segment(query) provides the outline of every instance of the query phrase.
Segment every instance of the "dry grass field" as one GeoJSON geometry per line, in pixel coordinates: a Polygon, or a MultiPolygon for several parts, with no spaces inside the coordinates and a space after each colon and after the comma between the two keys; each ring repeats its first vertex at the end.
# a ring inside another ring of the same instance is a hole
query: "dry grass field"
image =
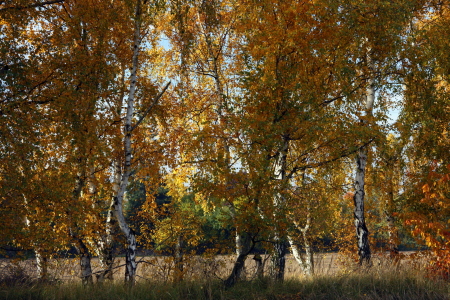
{"type": "MultiPolygon", "coordinates": [[[[78,272],[78,261],[74,259],[55,259],[50,262],[50,270],[52,277],[56,279],[52,284],[14,283],[2,281],[0,287],[0,299],[131,299],[254,299],[282,300],[305,299],[450,299],[450,287],[448,282],[427,278],[425,271],[426,259],[416,255],[415,259],[407,258],[413,253],[406,253],[404,259],[393,265],[384,255],[374,255],[372,268],[366,269],[357,268],[355,263],[335,253],[327,253],[315,255],[315,276],[310,278],[305,277],[291,255],[287,257],[285,282],[281,284],[272,282],[267,278],[254,278],[256,263],[251,255],[246,262],[246,280],[229,289],[225,289],[222,284],[231,269],[234,256],[230,255],[207,257],[195,256],[185,261],[185,281],[177,283],[172,282],[171,271],[173,267],[173,259],[166,257],[139,257],[137,284],[132,290],[123,284],[124,258],[117,259],[114,277],[114,282],[86,287],[82,287],[78,272]]],[[[1,260],[0,265],[1,279],[9,278],[20,281],[21,277],[25,278],[36,277],[34,260],[15,261],[1,260]]],[[[100,270],[97,259],[93,259],[94,273],[100,270]]],[[[266,262],[265,272],[267,275],[270,257],[262,256],[266,262]]]]}
{"type": "MultiPolygon", "coordinates": [[[[210,278],[225,279],[230,272],[235,258],[233,255],[218,255],[220,256],[208,257],[195,256],[186,259],[184,263],[185,273],[185,277],[193,279],[210,278]]],[[[160,281],[169,281],[174,267],[173,259],[169,257],[158,256],[152,257],[137,257],[138,264],[137,281],[153,280],[160,281]]],[[[80,281],[78,272],[79,268],[78,263],[78,259],[74,258],[60,259],[52,259],[49,263],[49,269],[51,277],[63,282],[76,282],[80,281]]],[[[330,275],[335,274],[342,269],[343,259],[339,257],[337,253],[315,254],[315,270],[317,275],[330,275]]],[[[11,274],[11,272],[22,272],[32,278],[37,278],[37,271],[35,259],[21,260],[12,260],[4,259],[0,261],[0,274],[11,274]]],[[[296,278],[304,276],[301,269],[292,256],[288,255],[286,261],[286,278],[296,278]]],[[[120,257],[115,259],[114,276],[115,280],[119,281],[123,279],[125,259],[120,257]]],[[[255,273],[256,269],[256,264],[252,254],[247,258],[245,272],[247,279],[251,279],[255,273]]],[[[97,258],[92,258],[93,273],[96,274],[102,270],[97,258]]],[[[269,271],[270,257],[262,255],[266,275],[269,271]]]]}
{"type": "MultiPolygon", "coordinates": [[[[185,277],[193,280],[208,278],[225,279],[232,269],[235,256],[231,255],[218,255],[213,257],[194,256],[186,258],[184,263],[185,277]]],[[[137,281],[153,280],[154,281],[170,281],[172,272],[174,268],[174,263],[172,257],[156,256],[137,257],[138,264],[137,277],[137,281]]],[[[336,275],[351,271],[353,267],[356,268],[355,264],[348,259],[337,253],[319,253],[314,255],[315,271],[315,275],[320,276],[336,275]]],[[[49,264],[50,277],[62,282],[76,282],[80,281],[79,273],[78,259],[74,258],[70,258],[60,259],[52,259],[49,264]]],[[[14,260],[2,259],[0,262],[0,275],[12,274],[10,272],[20,272],[32,278],[37,278],[35,259],[21,260],[14,260]]],[[[288,279],[304,277],[302,270],[295,260],[291,255],[286,255],[286,267],[285,278],[288,279]]],[[[115,259],[114,272],[114,279],[120,281],[123,279],[125,259],[120,257],[115,259]]],[[[400,263],[404,268],[409,265],[414,264],[415,268],[422,268],[426,263],[423,259],[419,259],[412,260],[407,257],[415,252],[407,252],[400,263]]],[[[247,279],[252,280],[256,271],[256,264],[252,254],[246,260],[245,274],[247,279]]],[[[376,268],[385,268],[391,265],[391,262],[387,259],[387,255],[376,254],[373,258],[373,263],[376,268]]],[[[264,273],[268,275],[270,263],[270,257],[263,254],[264,273]]],[[[98,274],[101,270],[97,257],[92,259],[93,274],[98,274]]]]}

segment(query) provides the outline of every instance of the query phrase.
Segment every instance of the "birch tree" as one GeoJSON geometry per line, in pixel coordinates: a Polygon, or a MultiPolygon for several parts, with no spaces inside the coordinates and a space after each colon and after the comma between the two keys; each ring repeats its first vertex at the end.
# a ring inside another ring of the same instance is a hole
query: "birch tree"
{"type": "MultiPolygon", "coordinates": [[[[137,0],[135,4],[133,19],[134,28],[133,41],[133,49],[131,63],[129,83],[129,88],[126,103],[126,109],[124,121],[123,136],[123,155],[122,159],[123,163],[120,176],[117,173],[117,178],[121,177],[117,193],[114,196],[114,209],[116,218],[119,226],[127,241],[126,250],[126,258],[125,281],[132,285],[134,284],[135,280],[137,264],[136,263],[136,249],[137,245],[135,232],[125,220],[123,208],[124,197],[133,168],[132,163],[133,158],[132,139],[133,132],[141,123],[153,107],[162,96],[169,86],[170,82],[166,84],[159,94],[154,97],[153,104],[145,110],[133,126],[133,119],[135,107],[137,86],[138,82],[138,75],[140,64],[139,58],[141,45],[143,39],[142,32],[145,28],[142,28],[143,23],[149,25],[148,22],[144,22],[145,18],[149,16],[149,10],[154,9],[149,7],[150,3],[146,1],[137,0]]],[[[150,12],[154,14],[155,10],[150,12]]],[[[116,172],[119,172],[117,167],[116,172]]]]}
{"type": "MultiPolygon", "coordinates": [[[[336,70],[345,70],[350,66],[340,45],[348,42],[348,36],[341,32],[340,25],[329,21],[325,16],[331,12],[319,5],[304,3],[289,6],[285,3],[270,4],[263,2],[256,4],[250,2],[242,31],[248,42],[245,46],[248,70],[243,80],[243,88],[246,92],[243,100],[247,123],[246,140],[251,145],[245,157],[245,164],[254,169],[265,185],[263,197],[258,205],[267,220],[271,220],[274,232],[272,239],[275,246],[274,253],[274,279],[283,280],[284,257],[288,250],[286,230],[292,225],[292,221],[284,217],[289,209],[288,192],[293,186],[293,179],[298,173],[310,169],[314,169],[354,153],[354,142],[348,142],[351,138],[352,118],[349,114],[340,114],[340,107],[346,106],[340,99],[352,99],[362,79],[347,72],[344,76],[349,76],[348,81],[335,75],[336,70]],[[327,47],[321,47],[309,42],[319,38],[327,47]],[[267,199],[271,199],[271,203],[266,203],[267,199]]],[[[296,248],[294,244],[291,248],[294,252],[296,248]]]]}
{"type": "Polygon", "coordinates": [[[184,160],[180,164],[194,165],[203,170],[192,176],[199,177],[189,182],[195,192],[205,196],[203,205],[217,207],[225,206],[230,208],[231,219],[235,221],[236,234],[235,238],[237,259],[230,275],[225,282],[225,286],[230,286],[240,279],[250,247],[250,239],[243,237],[249,234],[243,231],[245,227],[240,224],[238,208],[238,193],[240,182],[236,180],[236,163],[238,158],[232,154],[236,140],[232,120],[234,116],[232,108],[235,104],[233,96],[236,88],[236,83],[234,77],[239,72],[238,59],[235,54],[237,43],[233,28],[237,18],[237,4],[227,1],[199,1],[191,4],[178,1],[174,1],[174,20],[178,21],[176,31],[168,32],[174,47],[174,54],[181,57],[181,67],[177,71],[183,85],[179,85],[181,98],[190,95],[193,101],[187,102],[184,98],[181,106],[188,109],[188,115],[184,109],[179,118],[184,121],[183,127],[174,132],[178,135],[183,131],[183,143],[187,146],[181,156],[184,160]],[[192,86],[185,86],[188,82],[192,86]],[[206,178],[211,175],[210,179],[206,178]]]}
{"type": "MultiPolygon", "coordinates": [[[[364,202],[365,192],[364,188],[367,159],[367,146],[359,148],[356,158],[356,164],[357,166],[355,176],[355,186],[354,201],[355,207],[354,214],[358,249],[358,253],[360,260],[360,264],[369,262],[371,257],[370,245],[368,237],[369,233],[366,225],[364,211],[364,202]]],[[[368,69],[370,73],[365,95],[365,117],[371,117],[375,98],[375,91],[373,75],[373,66],[371,50],[370,47],[366,56],[368,69]]]]}
{"type": "Polygon", "coordinates": [[[420,9],[421,2],[406,2],[400,1],[396,3],[372,3],[368,5],[361,5],[361,3],[342,3],[341,16],[350,24],[359,24],[355,30],[346,32],[352,38],[355,48],[354,54],[363,64],[358,66],[360,74],[364,77],[361,83],[363,88],[359,94],[361,98],[359,118],[360,125],[360,136],[364,138],[363,146],[359,148],[356,157],[356,163],[354,187],[354,220],[356,232],[359,264],[370,263],[371,254],[368,231],[364,211],[364,204],[366,195],[365,186],[368,150],[369,152],[368,141],[377,139],[384,125],[382,120],[386,110],[386,98],[379,98],[375,104],[375,91],[385,89],[384,84],[401,84],[401,72],[398,68],[398,58],[404,45],[403,33],[417,9],[420,9]],[[376,106],[380,108],[375,117],[373,111],[376,106]]]}

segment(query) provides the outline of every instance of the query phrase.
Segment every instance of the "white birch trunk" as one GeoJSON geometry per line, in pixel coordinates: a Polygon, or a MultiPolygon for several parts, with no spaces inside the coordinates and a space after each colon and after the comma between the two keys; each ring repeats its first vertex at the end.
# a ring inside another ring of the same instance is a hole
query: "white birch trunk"
{"type": "MultiPolygon", "coordinates": [[[[105,233],[101,237],[98,247],[97,251],[102,271],[98,276],[97,280],[104,283],[105,279],[109,280],[113,280],[113,270],[112,272],[114,261],[113,245],[114,229],[115,220],[114,217],[115,208],[114,205],[114,196],[107,210],[105,225],[105,233]]],[[[115,196],[119,193],[121,177],[121,164],[119,159],[115,159],[113,165],[114,169],[113,184],[112,189],[115,196]]]]}
{"type": "MultiPolygon", "coordinates": [[[[110,260],[107,251],[108,247],[107,238],[112,236],[97,231],[99,239],[96,243],[92,240],[88,240],[88,243],[94,248],[99,260],[102,270],[96,273],[97,282],[102,283],[106,279],[112,279],[112,274],[111,270],[112,266],[112,255],[110,260]]],[[[94,181],[95,168],[91,165],[89,173],[88,190],[90,197],[95,197],[97,191],[97,187],[94,181]]],[[[80,262],[81,267],[82,271],[82,278],[85,278],[87,271],[83,272],[83,265],[86,265],[88,263],[86,257],[82,256],[80,262]]],[[[109,208],[107,212],[107,226],[112,213],[112,207],[113,203],[111,203],[109,208]]],[[[98,210],[99,208],[94,201],[93,206],[93,210],[98,210]]],[[[90,268],[90,262],[89,264],[89,270],[90,268]]],[[[105,230],[108,231],[108,228],[105,230]]],[[[111,243],[108,244],[111,245],[111,243]]],[[[92,280],[89,281],[92,282],[92,280]]]]}
{"type": "MultiPolygon", "coordinates": [[[[114,262],[113,243],[115,218],[114,217],[115,210],[114,205],[114,196],[113,196],[108,207],[105,224],[105,232],[101,237],[97,251],[100,263],[103,271],[98,276],[98,281],[102,282],[106,279],[113,280],[113,272],[112,270],[114,262]]],[[[122,172],[120,159],[116,158],[113,162],[113,167],[114,171],[113,178],[113,185],[112,187],[113,195],[117,195],[119,192],[122,172]]],[[[121,83],[121,92],[119,93],[118,100],[116,104],[115,115],[116,119],[119,120],[122,114],[122,102],[125,96],[125,75],[126,69],[122,64],[121,83]]]]}
{"type": "Polygon", "coordinates": [[[302,231],[304,250],[305,248],[305,253],[303,256],[302,254],[291,236],[289,234],[288,238],[291,248],[292,255],[301,268],[304,275],[306,276],[310,276],[314,275],[314,265],[313,252],[311,248],[309,240],[308,240],[306,231],[302,231]]]}
{"type": "MultiPolygon", "coordinates": [[[[276,223],[280,218],[280,210],[283,210],[285,203],[284,197],[279,191],[274,197],[273,203],[274,205],[274,218],[275,222],[274,235],[274,254],[272,258],[272,264],[271,275],[273,280],[278,281],[283,281],[284,279],[286,261],[285,256],[288,252],[287,241],[287,235],[281,232],[278,225],[276,223]]],[[[274,168],[274,174],[276,179],[283,185],[286,179],[287,157],[289,149],[289,140],[284,138],[283,139],[283,143],[278,155],[274,168]]]]}
{"type": "Polygon", "coordinates": [[[307,231],[303,229],[302,233],[305,250],[305,265],[304,272],[306,276],[310,276],[314,275],[314,264],[313,253],[311,245],[309,240],[307,236],[307,231]]]}
{"type": "Polygon", "coordinates": [[[37,270],[38,278],[40,281],[44,281],[44,282],[48,280],[48,257],[43,253],[46,253],[38,248],[34,249],[35,254],[37,270]]]}
{"type": "Polygon", "coordinates": [[[360,265],[361,264],[370,262],[371,255],[368,237],[369,233],[365,223],[364,206],[364,201],[365,193],[364,189],[365,179],[365,172],[367,157],[367,150],[363,148],[359,150],[356,159],[357,167],[354,186],[355,188],[354,203],[355,207],[354,212],[354,219],[356,231],[359,260],[360,265]]]}
{"type": "Polygon", "coordinates": [[[130,76],[130,85],[127,103],[127,107],[124,130],[124,147],[125,159],[123,171],[120,182],[119,190],[118,191],[114,198],[114,202],[115,216],[121,230],[125,236],[127,242],[126,255],[126,260],[125,281],[133,286],[135,282],[136,270],[137,266],[136,261],[136,237],[134,231],[130,228],[125,219],[123,212],[123,200],[128,184],[130,175],[132,170],[131,166],[132,156],[131,140],[132,130],[132,120],[134,109],[135,94],[137,81],[138,57],[141,39],[140,35],[141,13],[140,0],[138,0],[135,13],[135,24],[134,41],[132,63],[132,68],[130,76]]]}
{"type": "Polygon", "coordinates": [[[288,235],[288,240],[290,244],[291,250],[291,252],[294,258],[302,270],[303,273],[306,274],[305,269],[306,271],[306,267],[305,263],[304,258],[301,253],[298,246],[297,245],[293,239],[291,235],[288,235]]]}
{"type": "MultiPolygon", "coordinates": [[[[370,247],[368,238],[369,234],[365,221],[364,200],[365,202],[365,178],[367,159],[367,149],[365,145],[358,150],[356,160],[356,172],[354,186],[355,191],[354,198],[354,203],[355,207],[354,212],[354,220],[356,232],[359,260],[359,264],[370,263],[371,255],[370,247]]],[[[367,65],[370,73],[366,90],[366,115],[371,117],[375,98],[375,85],[373,76],[374,66],[373,62],[371,58],[370,49],[368,49],[366,58],[367,60],[367,65]]]]}
{"type": "Polygon", "coordinates": [[[291,246],[291,251],[294,258],[297,262],[301,268],[305,276],[310,276],[314,275],[314,266],[313,251],[308,238],[308,231],[310,227],[311,221],[310,207],[308,203],[307,212],[307,219],[305,227],[301,228],[295,221],[293,222],[297,229],[301,231],[303,239],[303,244],[305,251],[304,255],[300,252],[297,245],[293,239],[292,236],[288,235],[288,239],[291,246]]]}

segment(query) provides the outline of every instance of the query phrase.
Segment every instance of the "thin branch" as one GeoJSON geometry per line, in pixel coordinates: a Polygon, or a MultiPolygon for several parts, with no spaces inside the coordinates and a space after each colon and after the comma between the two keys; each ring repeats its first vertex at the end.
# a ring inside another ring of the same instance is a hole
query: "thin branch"
{"type": "Polygon", "coordinates": [[[171,83],[170,80],[163,89],[157,96],[154,100],[152,104],[150,106],[144,113],[140,118],[136,124],[131,128],[130,132],[131,132],[140,124],[150,111],[157,103],[160,98],[161,98],[168,88],[171,83]]]}
{"type": "Polygon", "coordinates": [[[13,6],[2,8],[1,7],[0,12],[5,11],[12,9],[19,10],[32,8],[39,7],[45,7],[43,6],[48,5],[55,4],[65,2],[65,0],[54,0],[50,1],[47,1],[40,3],[31,4],[26,6],[13,6]]]}
{"type": "Polygon", "coordinates": [[[120,264],[122,265],[118,265],[110,269],[98,270],[100,271],[92,272],[91,275],[93,275],[103,273],[107,271],[108,271],[120,268],[124,266],[126,266],[126,264],[120,264]]]}
{"type": "Polygon", "coordinates": [[[214,162],[214,163],[218,161],[215,159],[203,159],[201,160],[196,160],[186,161],[182,161],[181,164],[192,164],[201,163],[210,162],[214,162]]]}
{"type": "Polygon", "coordinates": [[[298,171],[302,171],[307,169],[316,168],[329,163],[334,162],[340,159],[351,155],[355,153],[360,149],[365,147],[375,140],[375,138],[372,138],[361,146],[354,149],[350,151],[346,152],[345,151],[340,155],[328,160],[322,161],[315,164],[310,164],[302,166],[297,166],[293,168],[287,177],[289,179],[291,179],[298,171]]]}
{"type": "Polygon", "coordinates": [[[152,281],[149,279],[144,277],[137,274],[136,273],[136,277],[143,279],[147,281],[152,281]]]}

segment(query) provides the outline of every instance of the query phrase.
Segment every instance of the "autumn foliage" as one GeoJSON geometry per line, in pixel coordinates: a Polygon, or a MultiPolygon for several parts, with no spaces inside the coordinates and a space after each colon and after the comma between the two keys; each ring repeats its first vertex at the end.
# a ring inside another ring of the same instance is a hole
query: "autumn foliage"
{"type": "Polygon", "coordinates": [[[172,266],[168,272],[173,281],[185,280],[187,264],[195,255],[236,254],[233,270],[224,282],[227,287],[244,278],[245,262],[254,252],[271,255],[270,277],[283,281],[286,254],[292,253],[306,277],[314,275],[313,252],[337,249],[370,266],[371,253],[389,251],[393,257],[406,247],[430,251],[430,272],[448,280],[450,267],[450,155],[450,93],[449,87],[450,3],[443,1],[398,0],[394,1],[326,0],[309,1],[253,0],[71,0],[0,1],[0,253],[15,257],[17,252],[34,255],[40,278],[48,278],[48,261],[69,252],[80,260],[80,276],[85,284],[111,279],[115,256],[126,255],[126,281],[134,284],[138,253],[165,255],[172,266]],[[103,270],[93,275],[91,257],[98,257],[103,270]]]}

